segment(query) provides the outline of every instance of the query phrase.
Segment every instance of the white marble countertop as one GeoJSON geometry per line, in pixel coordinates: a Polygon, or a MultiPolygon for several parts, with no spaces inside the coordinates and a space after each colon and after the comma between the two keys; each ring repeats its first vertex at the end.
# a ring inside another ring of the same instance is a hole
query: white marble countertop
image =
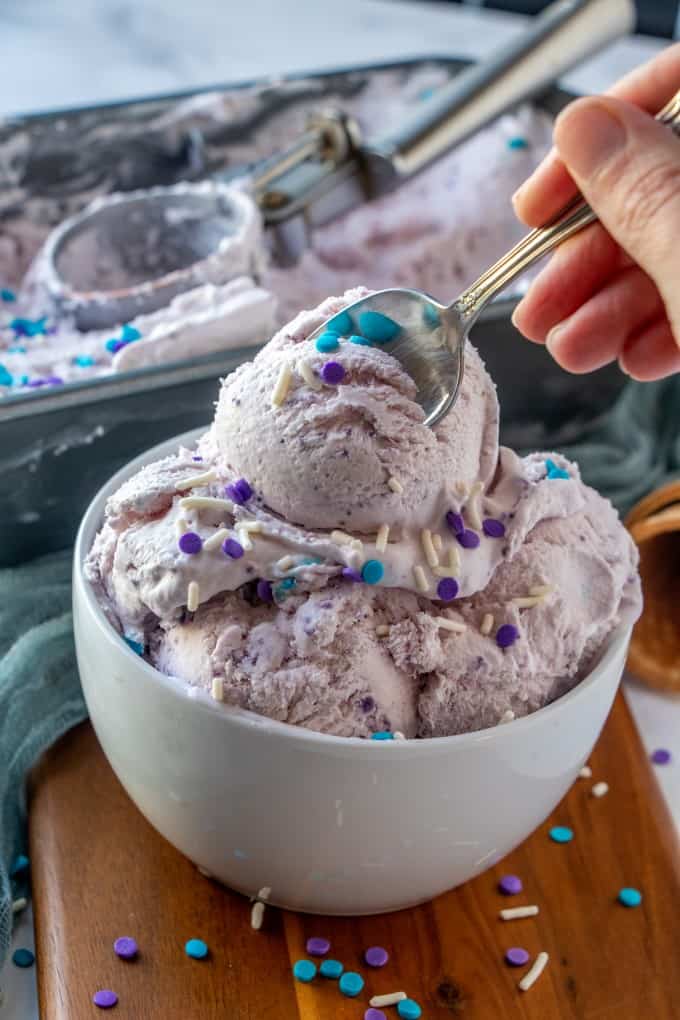
{"type": "MultiPolygon", "coordinates": [[[[451,5],[401,2],[397,0],[290,0],[248,0],[247,4],[218,0],[194,0],[188,5],[168,4],[166,0],[3,0],[0,12],[0,115],[27,112],[158,94],[293,71],[318,69],[422,55],[482,56],[521,30],[524,18],[451,5]]],[[[664,697],[628,682],[625,689],[647,750],[664,746],[676,751],[673,764],[656,770],[664,795],[680,829],[680,698],[664,697]]],[[[569,86],[584,91],[601,91],[619,76],[660,49],[663,42],[637,37],[619,41],[563,79],[569,86]]],[[[1,1020],[38,1020],[34,973],[7,965],[0,977],[5,1002],[0,1007],[1,1020]]],[[[31,914],[27,910],[17,928],[14,944],[32,946],[31,914]]]]}

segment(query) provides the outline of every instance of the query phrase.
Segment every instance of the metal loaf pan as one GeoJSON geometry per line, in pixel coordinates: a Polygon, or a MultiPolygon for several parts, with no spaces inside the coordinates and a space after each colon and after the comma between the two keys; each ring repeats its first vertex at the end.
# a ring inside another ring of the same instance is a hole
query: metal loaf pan
{"type": "MultiPolygon", "coordinates": [[[[0,502],[11,539],[0,551],[0,565],[9,565],[71,544],[81,516],[96,490],[126,461],[165,438],[208,423],[221,379],[255,352],[250,346],[164,367],[153,367],[4,399],[0,404],[0,502]]],[[[326,97],[354,97],[372,76],[396,71],[406,77],[426,65],[436,64],[453,74],[466,65],[461,59],[434,58],[297,76],[262,84],[261,101],[248,122],[229,125],[202,145],[193,146],[191,129],[178,137],[149,130],[177,105],[198,93],[185,93],[146,100],[16,118],[0,123],[0,169],[0,195],[0,243],[13,244],[13,225],[30,217],[35,249],[58,221],[87,204],[97,194],[200,177],[239,159],[238,146],[249,131],[267,128],[275,139],[277,119],[286,111],[299,109],[300,119],[326,97]]],[[[510,322],[511,300],[494,303],[475,328],[473,338],[498,385],[504,441],[513,446],[559,446],[607,410],[625,382],[617,369],[605,369],[586,378],[563,374],[542,348],[520,341],[510,322]]],[[[555,87],[536,99],[539,105],[555,115],[572,96],[555,87]]],[[[258,82],[214,90],[227,95],[258,82]]],[[[17,251],[24,270],[34,251],[17,251]]]]}

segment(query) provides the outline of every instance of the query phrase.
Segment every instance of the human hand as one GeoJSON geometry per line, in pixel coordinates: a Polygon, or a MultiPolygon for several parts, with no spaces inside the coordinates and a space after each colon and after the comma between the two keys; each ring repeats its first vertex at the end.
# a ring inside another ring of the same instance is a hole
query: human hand
{"type": "Polygon", "coordinates": [[[530,340],[545,344],[557,362],[570,371],[583,374],[617,359],[623,371],[639,381],[656,379],[680,371],[680,139],[652,117],[680,88],[680,46],[676,44],[617,83],[606,96],[579,99],[568,106],[555,120],[554,148],[512,198],[518,217],[532,227],[549,221],[579,190],[601,219],[559,246],[512,315],[515,326],[530,340]]]}

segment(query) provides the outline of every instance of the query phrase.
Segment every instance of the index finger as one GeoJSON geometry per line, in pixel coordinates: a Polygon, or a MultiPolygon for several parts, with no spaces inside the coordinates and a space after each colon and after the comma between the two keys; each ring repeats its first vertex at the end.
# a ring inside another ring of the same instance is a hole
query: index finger
{"type": "MultiPolygon", "coordinates": [[[[512,198],[516,215],[529,226],[539,226],[545,223],[573,198],[577,188],[554,147],[512,198]]],[[[632,103],[651,113],[657,113],[680,87],[680,43],[675,43],[625,76],[612,86],[607,93],[632,103]]]]}

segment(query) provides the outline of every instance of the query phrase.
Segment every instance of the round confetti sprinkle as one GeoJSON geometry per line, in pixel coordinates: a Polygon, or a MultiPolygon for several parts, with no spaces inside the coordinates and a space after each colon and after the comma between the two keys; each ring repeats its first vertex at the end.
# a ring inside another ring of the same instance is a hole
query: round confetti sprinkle
{"type": "Polygon", "coordinates": [[[141,338],[142,336],[141,332],[135,327],[126,323],[121,327],[121,340],[126,343],[130,343],[141,338]]]}
{"type": "Polygon", "coordinates": [[[306,943],[306,950],[309,955],[316,956],[324,956],[329,952],[331,945],[330,941],[328,939],[321,937],[310,937],[306,943]]]}
{"type": "Polygon", "coordinates": [[[194,959],[201,960],[206,958],[208,954],[208,946],[203,940],[196,938],[191,938],[185,945],[185,951],[188,956],[194,959]]]}
{"type": "Polygon", "coordinates": [[[639,906],[642,901],[642,895],[637,889],[630,887],[624,887],[619,892],[618,897],[618,901],[623,905],[630,908],[639,906]]]}
{"type": "Polygon", "coordinates": [[[505,624],[498,628],[496,635],[496,642],[499,648],[506,648],[511,646],[519,637],[519,631],[513,624],[505,624]]]}
{"type": "Polygon", "coordinates": [[[373,346],[372,342],[366,338],[360,335],[356,334],[349,335],[349,342],[355,344],[355,345],[371,347],[373,346]]]}
{"type": "Polygon", "coordinates": [[[360,582],[363,580],[362,575],[360,572],[350,567],[344,567],[342,571],[342,575],[345,579],[350,580],[356,582],[360,582]]]}
{"type": "Polygon", "coordinates": [[[360,313],[358,320],[361,334],[371,341],[378,343],[387,343],[395,339],[401,331],[401,326],[391,318],[379,312],[370,309],[360,313]]]}
{"type": "Polygon", "coordinates": [[[239,505],[243,505],[249,501],[253,494],[252,488],[246,479],[241,478],[225,487],[225,493],[231,500],[239,505]]]}
{"type": "Polygon", "coordinates": [[[523,891],[523,884],[520,878],[515,875],[510,874],[502,877],[498,883],[498,887],[501,892],[506,895],[516,895],[523,891]]]}
{"type": "Polygon", "coordinates": [[[519,136],[508,139],[507,143],[507,147],[512,150],[523,150],[528,148],[529,144],[527,140],[522,137],[519,136]]]}
{"type": "Polygon", "coordinates": [[[93,996],[92,1002],[100,1008],[107,1009],[116,1005],[118,1001],[118,997],[116,993],[109,989],[99,989],[93,996]]]}
{"type": "Polygon", "coordinates": [[[392,732],[388,731],[375,731],[371,736],[372,740],[380,741],[384,741],[393,740],[394,736],[392,732]]]}
{"type": "Polygon", "coordinates": [[[422,1010],[419,1004],[414,1000],[408,998],[401,1001],[397,1004],[397,1013],[402,1020],[418,1020],[422,1014],[422,1010]]]}
{"type": "Polygon", "coordinates": [[[348,335],[352,332],[354,325],[351,316],[347,311],[343,310],[328,321],[325,328],[342,336],[348,335]]]}
{"type": "Polygon", "coordinates": [[[470,549],[477,548],[480,544],[480,539],[477,533],[469,529],[465,529],[461,532],[456,534],[456,539],[463,548],[470,549]]]}
{"type": "Polygon", "coordinates": [[[364,565],[361,572],[362,579],[365,583],[373,585],[378,583],[384,577],[384,567],[380,560],[368,559],[364,565]]]}
{"type": "Polygon", "coordinates": [[[232,559],[238,559],[242,557],[244,552],[243,548],[239,542],[232,538],[228,538],[223,541],[222,548],[223,552],[232,559]]]}
{"type": "Polygon", "coordinates": [[[30,949],[24,948],[18,948],[13,952],[12,959],[13,963],[18,967],[23,968],[27,968],[33,965],[35,958],[34,954],[30,949]]]}
{"type": "Polygon", "coordinates": [[[454,578],[446,577],[440,580],[437,586],[437,592],[438,598],[444,601],[450,601],[456,598],[459,588],[458,582],[454,578]]]}
{"type": "Polygon", "coordinates": [[[297,960],[293,967],[293,974],[295,979],[303,983],[310,983],[316,975],[317,971],[316,965],[312,961],[304,959],[297,960]]]}
{"type": "Polygon", "coordinates": [[[89,367],[95,365],[95,360],[92,356],[88,355],[78,355],[73,358],[73,364],[79,367],[89,367]]]}
{"type": "Polygon", "coordinates": [[[364,1015],[364,1020],[387,1020],[386,1014],[381,1010],[377,1009],[373,1007],[369,1007],[366,1011],[364,1015]]]}
{"type": "Polygon", "coordinates": [[[23,854],[19,854],[15,859],[10,870],[10,877],[14,877],[28,870],[30,862],[28,857],[23,854]]]}
{"type": "Polygon", "coordinates": [[[339,362],[333,361],[329,361],[324,364],[321,370],[321,377],[325,383],[332,385],[341,383],[345,376],[345,369],[339,362]]]}
{"type": "Polygon", "coordinates": [[[574,835],[573,830],[565,826],[556,826],[551,828],[549,832],[550,839],[557,843],[564,844],[568,843],[572,840],[574,835]]]}
{"type": "Polygon", "coordinates": [[[138,945],[135,939],[127,936],[123,936],[116,939],[113,946],[115,954],[122,959],[132,959],[138,954],[138,945]]]}
{"type": "Polygon", "coordinates": [[[389,954],[382,946],[373,946],[366,949],[364,956],[364,959],[367,965],[375,968],[379,968],[385,966],[389,959],[389,954]]]}
{"type": "Polygon", "coordinates": [[[529,959],[529,954],[523,947],[512,947],[507,950],[505,954],[505,959],[508,964],[516,967],[525,965],[529,959]]]}
{"type": "Polygon", "coordinates": [[[351,997],[357,997],[363,989],[364,985],[364,980],[357,972],[347,971],[342,974],[339,980],[339,989],[344,996],[351,997]]]}
{"type": "Polygon", "coordinates": [[[193,555],[200,553],[203,543],[201,538],[196,532],[188,531],[181,535],[178,541],[179,548],[184,554],[193,555]]]}
{"type": "Polygon", "coordinates": [[[329,353],[335,350],[339,347],[339,340],[337,335],[333,332],[328,331],[323,333],[316,339],[315,344],[316,349],[321,353],[329,353]]]}
{"type": "Polygon", "coordinates": [[[336,960],[329,959],[323,961],[320,966],[319,971],[323,977],[336,980],[340,977],[344,970],[344,967],[342,963],[336,960]]]}
{"type": "Polygon", "coordinates": [[[458,535],[463,533],[465,529],[463,518],[460,513],[453,511],[448,511],[445,516],[445,518],[447,525],[454,534],[458,535]]]}
{"type": "Polygon", "coordinates": [[[260,579],[257,583],[257,596],[264,602],[269,603],[273,602],[273,595],[271,582],[265,579],[260,579]]]}
{"type": "Polygon", "coordinates": [[[502,538],[505,534],[505,525],[500,520],[493,518],[485,518],[482,525],[484,534],[488,537],[493,538],[502,538]]]}
{"type": "Polygon", "coordinates": [[[651,754],[651,761],[657,765],[665,765],[670,763],[672,756],[669,750],[662,748],[658,748],[651,754]]]}

